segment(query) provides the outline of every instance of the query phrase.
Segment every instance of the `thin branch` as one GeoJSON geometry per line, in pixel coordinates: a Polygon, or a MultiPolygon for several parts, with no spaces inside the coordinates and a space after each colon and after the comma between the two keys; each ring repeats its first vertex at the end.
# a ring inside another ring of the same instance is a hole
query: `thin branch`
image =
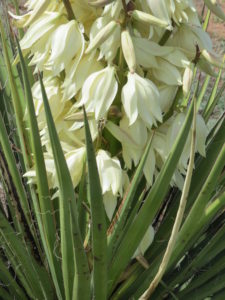
{"type": "Polygon", "coordinates": [[[64,5],[66,9],[69,21],[70,20],[75,20],[75,16],[70,3],[69,0],[63,0],[64,5]]]}

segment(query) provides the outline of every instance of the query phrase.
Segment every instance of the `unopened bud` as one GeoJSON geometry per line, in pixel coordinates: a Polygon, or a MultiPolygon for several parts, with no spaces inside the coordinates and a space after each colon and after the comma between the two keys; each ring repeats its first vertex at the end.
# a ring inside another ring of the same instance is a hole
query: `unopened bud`
{"type": "Polygon", "coordinates": [[[158,18],[148,13],[143,12],[138,10],[135,10],[131,12],[131,15],[135,20],[152,25],[155,25],[159,27],[165,28],[169,30],[172,30],[172,26],[165,21],[158,18]]]}
{"type": "Polygon", "coordinates": [[[112,33],[119,24],[115,21],[111,21],[111,22],[101,29],[95,37],[91,41],[88,47],[85,52],[85,54],[87,54],[91,52],[93,50],[97,48],[103,43],[107,40],[112,33]]]}
{"type": "Polygon", "coordinates": [[[222,59],[219,59],[212,54],[208,52],[208,51],[204,49],[201,53],[201,57],[211,64],[212,65],[219,68],[225,68],[225,64],[223,63],[222,59]]]}
{"type": "Polygon", "coordinates": [[[96,1],[90,1],[87,3],[91,6],[96,7],[101,7],[109,4],[115,1],[116,0],[98,0],[96,1]]]}
{"type": "Polygon", "coordinates": [[[198,59],[197,67],[198,66],[200,70],[201,70],[207,74],[213,77],[216,77],[217,75],[212,68],[210,63],[207,62],[209,61],[206,61],[203,57],[199,56],[201,57],[198,59]]]}
{"type": "Polygon", "coordinates": [[[187,96],[190,90],[193,78],[193,64],[190,64],[190,65],[186,67],[184,72],[183,79],[183,93],[185,97],[187,96]]]}
{"type": "Polygon", "coordinates": [[[221,7],[217,2],[216,0],[204,0],[204,1],[206,5],[210,10],[211,11],[218,17],[224,21],[225,21],[225,15],[221,7]]]}
{"type": "MultiPolygon", "coordinates": [[[[65,121],[69,121],[84,122],[84,116],[83,112],[76,112],[74,113],[73,113],[69,115],[64,118],[65,121]]],[[[88,120],[90,120],[94,119],[94,113],[92,112],[86,112],[86,113],[88,120]]]]}
{"type": "Polygon", "coordinates": [[[124,57],[131,73],[135,73],[136,67],[136,59],[134,47],[133,42],[128,29],[126,29],[122,31],[121,36],[121,44],[124,57]]]}

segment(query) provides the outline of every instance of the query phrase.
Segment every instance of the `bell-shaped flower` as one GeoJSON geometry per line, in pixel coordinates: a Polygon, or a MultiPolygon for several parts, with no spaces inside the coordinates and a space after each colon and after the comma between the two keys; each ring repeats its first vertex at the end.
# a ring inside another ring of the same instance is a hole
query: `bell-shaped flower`
{"type": "Polygon", "coordinates": [[[129,120],[125,115],[122,120],[120,122],[120,128],[122,132],[126,135],[126,138],[121,137],[121,139],[118,135],[118,138],[122,144],[122,148],[123,152],[122,152],[125,163],[128,168],[131,169],[132,165],[132,161],[136,167],[138,164],[143,153],[143,151],[147,141],[147,129],[144,123],[141,119],[138,118],[132,125],[129,125],[129,120]]]}
{"type": "Polygon", "coordinates": [[[168,85],[164,84],[163,84],[158,86],[159,94],[160,107],[161,107],[163,113],[164,111],[164,113],[168,112],[168,111],[172,104],[176,94],[177,90],[177,86],[168,85]]]}
{"type": "MultiPolygon", "coordinates": [[[[20,43],[21,47],[21,49],[25,51],[27,50],[31,50],[34,45],[38,43],[39,44],[41,40],[46,38],[46,35],[49,39],[50,38],[53,31],[57,29],[58,26],[66,22],[66,19],[61,13],[57,12],[46,12],[43,16],[38,19],[35,23],[30,26],[20,43]]],[[[38,44],[37,47],[38,49],[38,44]]]]}
{"type": "Polygon", "coordinates": [[[166,44],[167,45],[181,48],[186,54],[189,60],[193,60],[195,58],[196,52],[196,44],[197,44],[200,50],[205,49],[206,49],[210,52],[213,52],[212,47],[212,43],[210,38],[207,32],[204,31],[199,22],[199,25],[186,24],[182,24],[174,33],[172,37],[170,37],[166,44]]]}
{"type": "Polygon", "coordinates": [[[29,26],[37,20],[42,16],[44,12],[50,9],[51,11],[55,10],[59,3],[56,2],[51,0],[40,0],[38,1],[27,1],[24,6],[25,6],[28,13],[21,15],[14,15],[13,13],[9,12],[9,13],[13,18],[14,19],[17,26],[20,27],[25,27],[29,26]],[[54,3],[55,5],[52,4],[54,3]]]}
{"type": "Polygon", "coordinates": [[[136,167],[140,159],[144,150],[147,140],[147,129],[143,121],[139,117],[133,125],[129,125],[129,120],[125,115],[120,122],[120,126],[115,125],[113,122],[109,121],[107,122],[106,127],[117,140],[119,140],[122,145],[122,154],[127,168],[132,169],[132,162],[136,167]]]}
{"type": "Polygon", "coordinates": [[[111,220],[113,216],[115,210],[117,206],[117,196],[113,195],[113,194],[110,190],[109,192],[105,192],[105,194],[103,196],[103,201],[106,213],[107,216],[109,220],[111,220]]]}
{"type": "MultiPolygon", "coordinates": [[[[151,137],[151,133],[149,134],[146,126],[143,121],[139,118],[131,125],[129,125],[129,120],[125,115],[120,122],[120,126],[118,126],[113,123],[109,121],[107,122],[106,127],[117,140],[119,140],[122,145],[122,153],[125,164],[128,169],[131,169],[133,165],[137,166],[144,152],[147,142],[151,137]]],[[[149,186],[152,185],[155,168],[155,155],[153,147],[151,147],[144,167],[144,174],[146,179],[149,186]]]]}
{"type": "Polygon", "coordinates": [[[186,0],[181,1],[173,0],[146,0],[146,1],[154,16],[166,21],[166,22],[171,23],[171,19],[172,20],[178,24],[181,23],[187,22],[189,19],[189,11],[196,11],[193,5],[192,1],[186,0]]]}
{"type": "MultiPolygon", "coordinates": [[[[86,155],[86,148],[84,145],[83,147],[71,150],[63,155],[65,155],[66,162],[71,176],[71,177],[74,188],[78,185],[81,179],[86,155]]],[[[56,171],[55,164],[52,152],[50,147],[50,151],[44,153],[45,164],[47,173],[48,179],[49,188],[56,188],[58,187],[58,183],[56,171]]],[[[28,177],[29,178],[29,182],[35,183],[36,179],[36,173],[34,169],[32,169],[24,174],[24,177],[28,177]]]]}
{"type": "Polygon", "coordinates": [[[75,105],[78,107],[85,105],[86,111],[95,113],[95,119],[98,120],[101,118],[105,117],[105,116],[114,100],[117,93],[118,88],[118,84],[115,77],[115,69],[113,66],[109,66],[104,69],[100,71],[91,74],[85,81],[82,89],[82,93],[81,100],[75,105]]]}
{"type": "Polygon", "coordinates": [[[81,23],[84,27],[85,33],[89,34],[90,30],[91,27],[96,18],[99,17],[99,10],[89,5],[89,0],[72,0],[71,3],[72,8],[77,21],[81,23]]]}
{"type": "Polygon", "coordinates": [[[93,43],[97,37],[98,38],[102,31],[103,35],[102,36],[103,39],[105,35],[105,39],[98,46],[100,50],[99,59],[105,58],[108,63],[112,62],[115,57],[117,53],[117,51],[120,45],[120,39],[121,29],[119,24],[114,21],[111,21],[111,18],[107,15],[104,16],[99,18],[93,23],[90,33],[90,44],[94,44],[93,43]],[[111,24],[115,23],[114,27],[113,25],[112,25],[108,35],[107,36],[107,32],[105,32],[105,28],[111,24]]]}
{"type": "Polygon", "coordinates": [[[119,162],[118,158],[114,157],[112,158],[109,153],[103,150],[99,150],[97,154],[96,159],[102,190],[104,204],[108,218],[111,220],[112,216],[117,204],[117,198],[119,194],[122,195],[124,182],[123,177],[123,171],[119,162]]]}
{"type": "Polygon", "coordinates": [[[148,79],[140,76],[136,73],[132,74],[129,71],[128,76],[128,80],[126,84],[122,90],[122,101],[124,109],[126,114],[129,119],[129,124],[132,125],[136,121],[139,116],[150,129],[158,121],[162,122],[162,114],[160,106],[159,97],[159,92],[155,84],[148,79]]]}
{"type": "MultiPolygon", "coordinates": [[[[178,113],[173,119],[171,124],[168,129],[166,136],[166,141],[168,152],[171,150],[175,140],[179,133],[179,132],[185,121],[186,115],[186,113],[178,113]]],[[[196,147],[195,151],[200,153],[203,156],[205,156],[205,147],[206,139],[208,132],[207,126],[206,125],[202,117],[198,114],[197,116],[196,123],[196,147]]],[[[178,169],[182,174],[186,174],[187,166],[190,155],[191,139],[191,132],[190,132],[187,138],[187,140],[183,151],[178,164],[178,169]]]]}
{"type": "Polygon", "coordinates": [[[99,150],[97,154],[96,158],[102,189],[102,193],[104,194],[109,191],[110,191],[115,195],[122,194],[122,171],[119,160],[115,157],[111,158],[110,154],[107,152],[103,150],[99,150]]]}
{"type": "MultiPolygon", "coordinates": [[[[60,114],[63,112],[65,104],[62,100],[62,94],[59,80],[55,77],[45,77],[44,79],[44,83],[46,91],[47,96],[49,101],[50,108],[54,119],[56,121],[60,114]]],[[[35,110],[37,117],[40,131],[42,129],[46,126],[45,112],[44,109],[43,101],[40,84],[39,82],[36,82],[32,88],[32,93],[34,101],[35,109],[35,110]]]]}
{"type": "Polygon", "coordinates": [[[154,239],[155,233],[154,229],[152,225],[150,225],[147,230],[144,236],[135,252],[133,256],[133,258],[134,258],[140,255],[144,255],[144,254],[148,248],[149,248],[152,243],[154,239]]]}
{"type": "Polygon", "coordinates": [[[83,172],[83,168],[86,155],[86,149],[85,147],[81,147],[81,148],[76,149],[69,152],[65,154],[66,161],[69,169],[73,184],[74,188],[75,187],[79,184],[83,172]]]}
{"type": "Polygon", "coordinates": [[[174,47],[165,46],[161,46],[156,43],[145,38],[137,37],[132,38],[134,45],[137,63],[145,69],[150,70],[150,77],[154,76],[157,81],[162,82],[167,85],[173,86],[182,84],[182,77],[183,71],[189,64],[189,60],[186,55],[185,52],[178,48],[174,47]]]}
{"type": "Polygon", "coordinates": [[[82,87],[87,77],[88,77],[93,73],[99,71],[103,68],[103,64],[97,60],[97,59],[96,55],[92,55],[95,53],[91,53],[90,55],[84,55],[81,59],[77,56],[66,69],[65,71],[66,75],[62,87],[64,91],[63,96],[63,100],[68,100],[75,96],[80,90],[82,87]]]}
{"type": "Polygon", "coordinates": [[[54,75],[58,74],[68,66],[71,64],[73,58],[74,58],[77,54],[80,60],[84,50],[84,38],[80,28],[78,24],[74,19],[69,22],[61,25],[56,29],[52,35],[51,42],[51,54],[45,66],[47,69],[52,71],[54,75]]]}

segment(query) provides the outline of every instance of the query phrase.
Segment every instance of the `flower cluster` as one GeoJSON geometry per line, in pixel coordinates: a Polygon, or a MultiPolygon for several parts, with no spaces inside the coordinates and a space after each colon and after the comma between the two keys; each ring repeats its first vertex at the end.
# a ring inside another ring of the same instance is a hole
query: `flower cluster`
{"type": "MultiPolygon", "coordinates": [[[[209,37],[202,28],[195,8],[191,0],[136,0],[132,1],[110,0],[68,0],[73,18],[69,17],[68,11],[61,0],[28,0],[26,4],[28,13],[20,17],[15,16],[18,26],[27,27],[27,31],[20,43],[23,53],[29,55],[31,66],[35,66],[34,72],[43,71],[44,82],[56,127],[75,188],[79,184],[84,168],[85,154],[85,138],[82,105],[86,107],[93,141],[96,147],[96,157],[107,216],[111,219],[117,205],[118,196],[122,196],[129,181],[128,171],[133,169],[139,163],[149,139],[152,138],[152,144],[144,170],[147,185],[151,186],[155,177],[168,157],[177,135],[185,119],[187,107],[174,108],[173,103],[176,96],[183,86],[183,98],[189,92],[192,75],[192,63],[197,64],[196,56],[203,51],[210,56],[212,45],[209,37]],[[170,110],[171,118],[164,118],[170,110]]],[[[46,165],[51,187],[57,186],[53,157],[49,141],[39,84],[33,85],[33,95],[41,137],[45,152],[46,165]]],[[[182,189],[190,151],[190,138],[189,136],[171,184],[182,189]]],[[[196,151],[204,156],[207,128],[202,117],[197,115],[197,140],[196,151]]],[[[202,57],[199,61],[199,67],[207,70],[207,60],[202,57]]]]}

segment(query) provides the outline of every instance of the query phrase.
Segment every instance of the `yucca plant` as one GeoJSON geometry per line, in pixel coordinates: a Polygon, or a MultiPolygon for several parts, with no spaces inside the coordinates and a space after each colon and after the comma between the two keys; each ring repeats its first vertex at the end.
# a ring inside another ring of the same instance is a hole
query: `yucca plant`
{"type": "Polygon", "coordinates": [[[25,7],[28,12],[20,16],[19,3],[15,0],[8,6],[8,2],[2,0],[0,25],[1,41],[0,66],[0,189],[0,299],[76,299],[80,300],[97,299],[225,299],[225,210],[225,172],[225,121],[224,114],[209,128],[208,123],[224,91],[223,72],[224,62],[214,54],[209,36],[206,32],[211,13],[225,21],[225,15],[215,0],[205,0],[202,25],[191,0],[130,0],[68,0],[58,1],[48,0],[27,1],[25,7]],[[210,80],[214,83],[209,97],[206,91],[210,80]],[[9,9],[11,18],[6,17],[9,9]]]}

